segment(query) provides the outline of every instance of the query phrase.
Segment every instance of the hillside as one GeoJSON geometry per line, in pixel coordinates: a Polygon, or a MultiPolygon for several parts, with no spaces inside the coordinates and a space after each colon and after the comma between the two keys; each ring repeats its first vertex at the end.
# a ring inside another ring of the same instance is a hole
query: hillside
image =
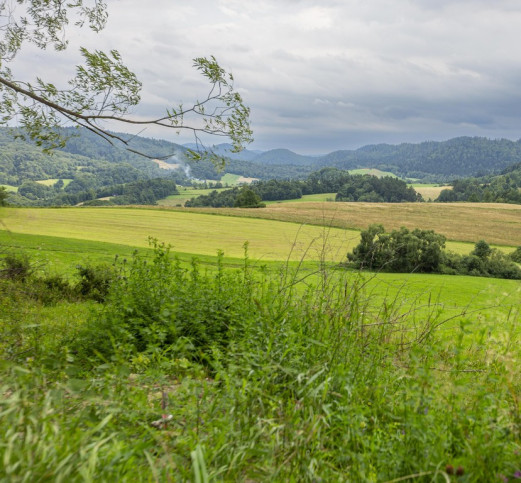
{"type": "Polygon", "coordinates": [[[343,169],[368,168],[377,168],[394,173],[403,177],[444,181],[457,177],[478,176],[501,171],[511,165],[521,161],[521,141],[499,140],[493,140],[477,137],[461,137],[442,142],[425,142],[417,144],[407,144],[393,145],[383,144],[366,146],[354,151],[336,151],[317,160],[321,166],[335,166],[343,169]]]}
{"type": "Polygon", "coordinates": [[[452,189],[448,190],[443,190],[436,201],[445,202],[461,201],[480,202],[512,203],[521,204],[521,163],[517,163],[505,169],[500,175],[494,176],[489,175],[477,178],[466,178],[454,181],[452,189]]]}
{"type": "Polygon", "coordinates": [[[71,137],[66,147],[48,155],[32,143],[12,137],[21,133],[16,129],[0,128],[0,184],[18,187],[25,182],[53,179],[74,179],[81,177],[100,178],[86,184],[94,188],[127,181],[123,179],[112,179],[104,173],[115,171],[132,173],[128,181],[161,177],[173,177],[179,184],[190,183],[193,178],[219,180],[227,173],[260,179],[273,179],[304,178],[310,173],[322,167],[337,167],[341,169],[379,169],[406,178],[420,179],[429,182],[444,182],[459,178],[497,174],[521,161],[521,141],[491,140],[484,138],[462,137],[443,142],[391,145],[386,144],[372,145],[349,151],[336,151],[320,158],[297,154],[287,149],[276,149],[264,152],[249,150],[238,153],[230,153],[230,145],[222,144],[215,146],[216,153],[229,158],[223,170],[219,170],[209,161],[192,162],[186,159],[185,154],[190,145],[184,146],[163,140],[134,136],[130,144],[131,149],[161,158],[173,154],[167,162],[184,165],[184,170],[164,170],[151,160],[125,150],[122,145],[112,146],[101,138],[87,131],[65,130],[71,137]]]}
{"type": "Polygon", "coordinates": [[[252,159],[255,163],[270,164],[280,164],[303,165],[312,165],[316,164],[316,158],[297,154],[287,149],[273,149],[265,152],[252,159]]]}

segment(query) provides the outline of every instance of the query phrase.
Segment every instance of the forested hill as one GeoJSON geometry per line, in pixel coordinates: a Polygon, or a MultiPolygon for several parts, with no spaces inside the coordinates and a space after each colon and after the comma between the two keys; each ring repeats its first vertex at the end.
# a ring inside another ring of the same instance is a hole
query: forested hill
{"type": "Polygon", "coordinates": [[[456,180],[452,182],[452,189],[442,190],[436,201],[445,202],[465,201],[474,202],[491,202],[512,203],[521,204],[521,162],[504,169],[501,175],[493,176],[489,175],[484,177],[476,178],[467,178],[456,180]]]}
{"type": "Polygon", "coordinates": [[[354,151],[337,151],[320,158],[317,163],[322,166],[334,166],[343,169],[351,169],[363,167],[376,168],[392,172],[403,177],[424,179],[447,180],[456,177],[481,176],[487,174],[500,171],[513,164],[521,161],[521,141],[512,141],[504,139],[494,140],[477,137],[461,137],[442,142],[425,142],[417,144],[407,144],[393,145],[383,144],[366,146],[354,151]]]}
{"type": "MultiPolygon", "coordinates": [[[[285,149],[276,149],[264,152],[247,150],[241,153],[230,153],[230,145],[222,144],[216,146],[216,153],[229,157],[224,171],[219,172],[210,162],[188,162],[193,178],[218,180],[226,172],[261,179],[305,178],[308,174],[322,167],[336,167],[341,169],[376,168],[393,173],[404,178],[413,178],[435,182],[500,173],[504,169],[521,161],[521,141],[496,140],[474,137],[460,137],[448,141],[393,145],[384,144],[367,146],[351,151],[336,151],[321,157],[304,156],[285,149]]],[[[123,170],[129,167],[140,172],[140,176],[133,175],[131,180],[170,176],[172,172],[160,168],[153,161],[110,144],[94,134],[85,130],[79,131],[71,129],[68,133],[72,135],[66,147],[57,151],[51,156],[44,154],[32,143],[14,139],[8,128],[0,128],[0,184],[19,186],[29,180],[42,180],[55,178],[74,179],[83,174],[94,174],[99,170],[107,172],[118,166],[123,170]]],[[[130,145],[132,149],[160,158],[175,152],[175,158],[170,159],[171,164],[181,161],[188,147],[162,140],[134,136],[130,145]]],[[[103,184],[111,184],[122,180],[107,180],[103,184]]],[[[182,182],[179,176],[176,181],[182,182]]]]}
{"type": "MultiPolygon", "coordinates": [[[[94,159],[101,159],[113,162],[125,162],[133,165],[145,163],[150,163],[150,161],[138,154],[126,150],[123,144],[114,139],[114,146],[99,136],[85,129],[79,130],[72,128],[63,130],[67,136],[70,136],[66,146],[58,151],[85,156],[94,159]]],[[[143,153],[154,158],[162,158],[174,154],[182,156],[187,150],[184,146],[164,140],[149,138],[141,136],[132,136],[128,134],[113,133],[129,142],[128,147],[133,150],[143,153]]]]}

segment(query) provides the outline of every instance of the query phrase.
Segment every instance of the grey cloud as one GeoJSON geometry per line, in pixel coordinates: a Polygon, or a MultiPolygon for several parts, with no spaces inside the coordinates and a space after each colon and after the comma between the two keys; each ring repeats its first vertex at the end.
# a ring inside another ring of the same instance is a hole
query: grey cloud
{"type": "Polygon", "coordinates": [[[356,147],[367,143],[435,140],[460,135],[475,135],[518,138],[521,132],[521,97],[518,92],[521,81],[521,28],[521,3],[517,0],[397,0],[393,3],[386,0],[264,0],[200,0],[188,3],[178,0],[156,0],[152,6],[137,0],[109,3],[110,22],[107,30],[99,36],[88,34],[71,40],[71,51],[59,56],[31,51],[29,57],[19,63],[19,72],[30,77],[35,70],[41,77],[64,78],[77,58],[74,49],[80,45],[106,49],[116,48],[143,82],[143,105],[135,111],[138,116],[153,115],[170,103],[195,100],[205,94],[208,85],[192,68],[192,57],[214,54],[222,65],[233,72],[236,85],[251,108],[257,148],[289,147],[300,152],[324,152],[335,149],[356,147]],[[322,15],[320,28],[314,28],[312,12],[322,15]]]}

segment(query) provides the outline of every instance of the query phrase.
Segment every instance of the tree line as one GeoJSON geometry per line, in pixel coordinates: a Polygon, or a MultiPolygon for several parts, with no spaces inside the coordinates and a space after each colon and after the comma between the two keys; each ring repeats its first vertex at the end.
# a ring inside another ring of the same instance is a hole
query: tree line
{"type": "MultiPolygon", "coordinates": [[[[421,201],[421,196],[417,193],[402,180],[390,176],[380,178],[370,175],[351,175],[346,171],[335,168],[325,168],[312,173],[305,180],[273,180],[253,182],[248,189],[257,195],[261,201],[276,201],[294,199],[298,199],[305,195],[311,194],[336,193],[336,201],[412,202],[421,201]]],[[[236,206],[236,198],[245,189],[233,188],[219,192],[214,191],[209,194],[193,198],[187,201],[185,206],[190,207],[231,207],[236,206]]]]}

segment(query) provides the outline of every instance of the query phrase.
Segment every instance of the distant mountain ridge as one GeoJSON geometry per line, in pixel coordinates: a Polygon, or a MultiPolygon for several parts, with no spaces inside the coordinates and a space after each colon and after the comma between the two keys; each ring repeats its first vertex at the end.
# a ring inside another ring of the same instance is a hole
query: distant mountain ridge
{"type": "Polygon", "coordinates": [[[262,152],[248,151],[234,154],[233,159],[244,160],[262,164],[285,164],[299,166],[312,166],[316,168],[331,166],[343,169],[376,168],[385,171],[390,171],[404,178],[430,179],[439,181],[471,176],[476,176],[497,173],[511,165],[521,161],[521,140],[515,141],[504,139],[493,140],[480,137],[459,137],[444,141],[427,141],[420,143],[403,143],[398,145],[382,144],[367,145],[355,150],[338,150],[322,156],[311,156],[301,155],[287,149],[275,149],[262,152]]]}
{"type": "MultiPolygon", "coordinates": [[[[229,159],[223,171],[219,172],[209,161],[195,162],[187,161],[184,154],[188,149],[195,149],[194,145],[180,145],[169,141],[115,133],[127,139],[131,139],[130,148],[160,158],[173,155],[167,162],[190,164],[193,178],[218,180],[225,172],[263,179],[278,179],[301,178],[313,171],[325,167],[336,167],[342,169],[373,168],[394,173],[400,177],[418,179],[431,182],[451,181],[456,178],[475,177],[498,173],[512,165],[521,162],[521,140],[513,141],[504,139],[494,140],[478,137],[460,137],[440,142],[428,141],[416,144],[404,143],[398,145],[382,144],[368,145],[355,150],[338,150],[322,156],[305,156],[283,148],[265,151],[247,150],[233,154],[231,145],[225,143],[213,146],[216,153],[229,159]]],[[[109,165],[124,165],[140,171],[145,178],[167,176],[168,174],[149,159],[125,150],[121,144],[113,146],[89,131],[65,130],[66,134],[73,135],[66,146],[51,156],[45,154],[31,142],[13,139],[8,128],[0,128],[0,184],[18,186],[26,180],[76,177],[86,172],[84,167],[89,165],[88,171],[107,170],[109,165]]]]}

